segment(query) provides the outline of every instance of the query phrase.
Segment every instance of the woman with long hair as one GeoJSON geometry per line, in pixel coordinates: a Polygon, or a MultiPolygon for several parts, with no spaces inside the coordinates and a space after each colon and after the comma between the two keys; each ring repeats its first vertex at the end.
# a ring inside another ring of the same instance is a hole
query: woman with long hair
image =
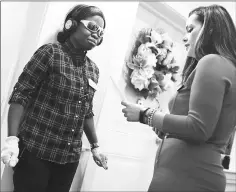
{"type": "Polygon", "coordinates": [[[122,101],[122,105],[126,107],[122,111],[127,120],[133,122],[138,121],[149,125],[156,132],[162,131],[166,136],[159,154],[156,159],[153,177],[148,191],[199,191],[224,191],[226,186],[226,179],[221,162],[221,154],[225,153],[225,148],[236,124],[236,31],[235,26],[228,12],[224,7],[217,5],[212,5],[205,7],[199,7],[190,12],[186,25],[186,34],[183,40],[188,52],[188,57],[183,72],[183,77],[182,86],[173,97],[169,103],[170,114],[165,114],[153,108],[146,108],[142,106],[122,101]]]}

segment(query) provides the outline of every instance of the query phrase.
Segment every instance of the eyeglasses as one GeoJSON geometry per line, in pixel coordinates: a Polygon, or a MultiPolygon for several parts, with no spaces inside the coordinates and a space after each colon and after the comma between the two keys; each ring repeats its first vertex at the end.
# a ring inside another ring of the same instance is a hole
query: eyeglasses
{"type": "Polygon", "coordinates": [[[102,37],[104,33],[104,29],[102,28],[94,22],[92,21],[86,20],[82,20],[79,22],[83,23],[83,24],[87,30],[91,31],[89,32],[97,33],[99,37],[102,37]]]}

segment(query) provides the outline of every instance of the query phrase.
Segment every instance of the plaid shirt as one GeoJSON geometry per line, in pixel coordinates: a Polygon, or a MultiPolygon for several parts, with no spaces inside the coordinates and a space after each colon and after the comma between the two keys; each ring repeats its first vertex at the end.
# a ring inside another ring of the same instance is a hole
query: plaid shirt
{"type": "Polygon", "coordinates": [[[99,70],[95,64],[86,56],[86,52],[74,48],[71,42],[67,41],[66,43],[62,44],[57,43],[53,44],[46,44],[40,47],[34,54],[25,67],[16,84],[10,98],[9,103],[17,103],[22,105],[25,110],[24,116],[19,128],[19,137],[24,143],[27,149],[38,157],[50,161],[62,164],[79,161],[82,144],[81,140],[83,132],[84,119],[93,117],[92,106],[92,102],[95,90],[94,87],[98,82],[99,74],[99,70]]]}

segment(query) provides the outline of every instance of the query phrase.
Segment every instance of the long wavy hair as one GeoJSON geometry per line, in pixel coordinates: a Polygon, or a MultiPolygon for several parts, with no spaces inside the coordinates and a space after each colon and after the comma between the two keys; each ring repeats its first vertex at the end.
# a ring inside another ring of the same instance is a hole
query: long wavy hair
{"type": "Polygon", "coordinates": [[[217,54],[222,56],[230,60],[236,66],[236,28],[230,15],[227,10],[223,7],[219,5],[213,5],[204,7],[202,6],[197,8],[193,10],[189,13],[189,18],[192,14],[196,14],[198,21],[202,23],[202,28],[198,38],[196,42],[195,52],[196,58],[187,58],[183,71],[183,82],[185,82],[188,77],[195,68],[199,60],[206,55],[211,54],[217,54]]]}

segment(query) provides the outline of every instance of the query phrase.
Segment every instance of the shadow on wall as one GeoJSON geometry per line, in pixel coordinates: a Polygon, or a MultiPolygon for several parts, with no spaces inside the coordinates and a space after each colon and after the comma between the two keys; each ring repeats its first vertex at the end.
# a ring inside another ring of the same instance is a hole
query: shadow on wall
{"type": "Polygon", "coordinates": [[[49,35],[47,39],[46,38],[44,43],[43,41],[43,44],[50,43],[56,43],[57,41],[57,36],[58,32],[62,31],[59,29],[53,33],[50,35],[49,35]]]}

